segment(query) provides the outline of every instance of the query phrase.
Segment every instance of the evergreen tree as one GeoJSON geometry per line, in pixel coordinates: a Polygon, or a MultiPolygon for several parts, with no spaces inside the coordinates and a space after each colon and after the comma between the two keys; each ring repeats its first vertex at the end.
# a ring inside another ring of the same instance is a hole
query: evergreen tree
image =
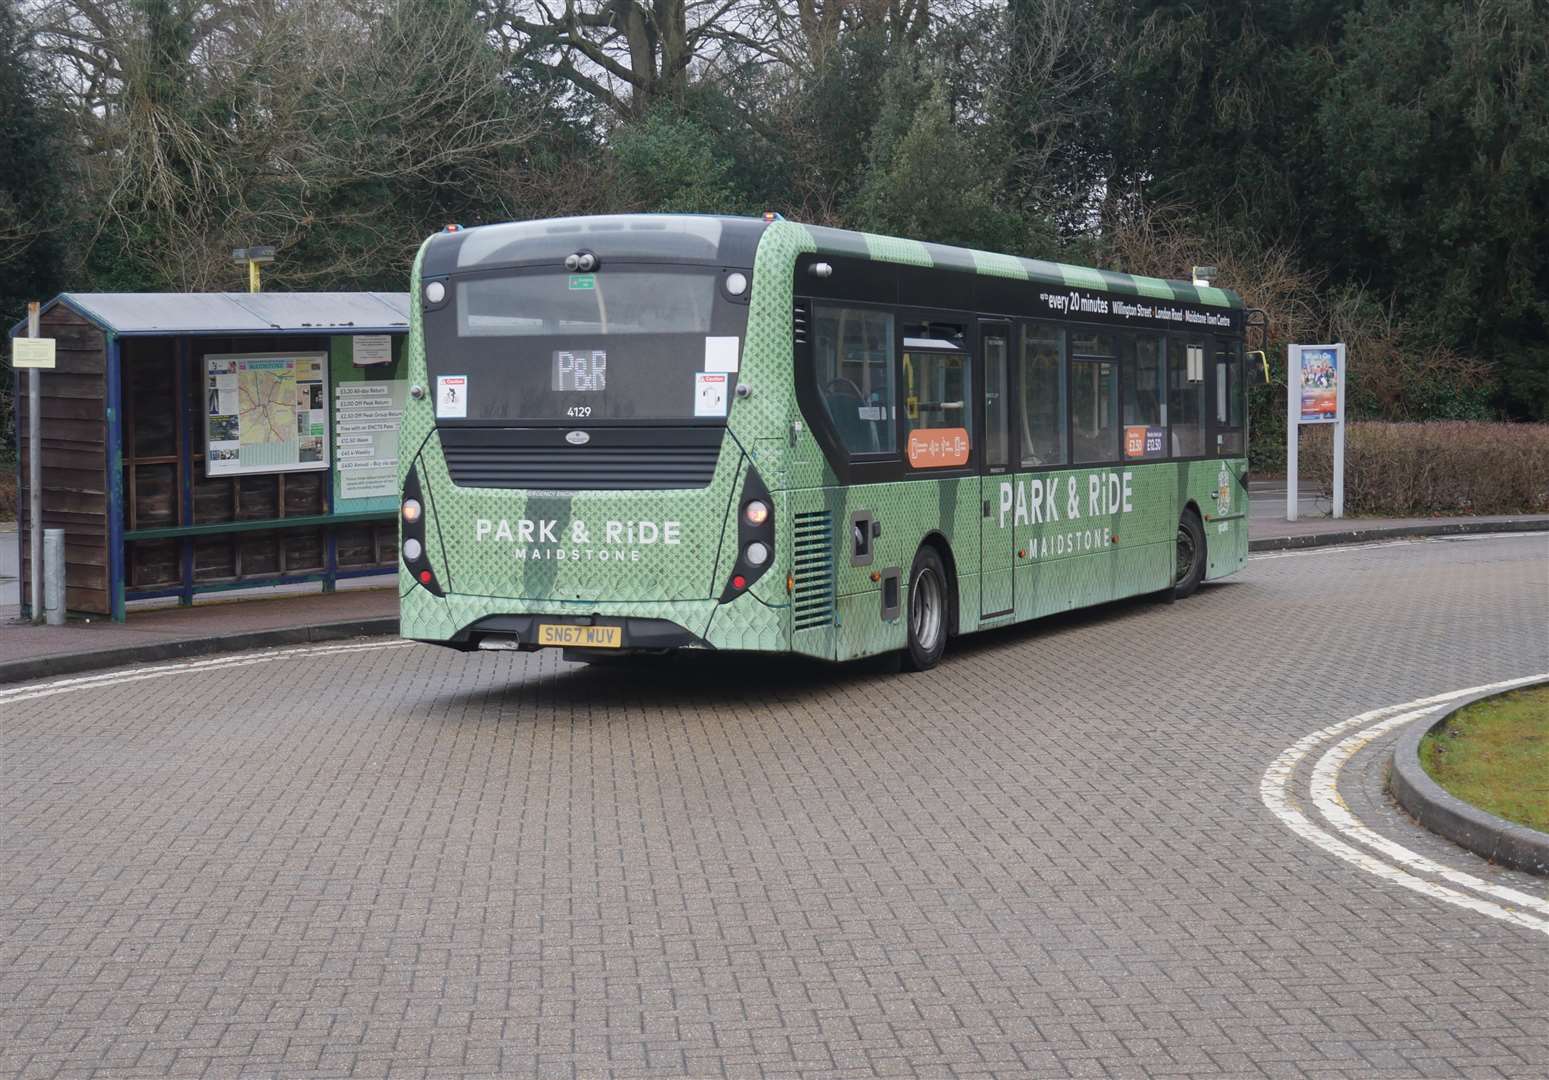
{"type": "Polygon", "coordinates": [[[46,300],[63,288],[63,246],[59,227],[65,214],[63,174],[67,146],[56,134],[63,118],[49,100],[46,83],[34,62],[29,43],[20,25],[14,0],[0,1],[0,159],[5,165],[0,170],[0,325],[6,329],[25,316],[27,300],[46,300]]]}
{"type": "Polygon", "coordinates": [[[1452,0],[1371,0],[1352,20],[1342,54],[1317,117],[1335,180],[1319,210],[1332,224],[1329,251],[1344,274],[1396,292],[1402,307],[1433,326],[1463,351],[1494,358],[1507,390],[1504,404],[1515,414],[1549,419],[1549,99],[1549,48],[1544,3],[1524,0],[1457,3],[1452,0]]]}

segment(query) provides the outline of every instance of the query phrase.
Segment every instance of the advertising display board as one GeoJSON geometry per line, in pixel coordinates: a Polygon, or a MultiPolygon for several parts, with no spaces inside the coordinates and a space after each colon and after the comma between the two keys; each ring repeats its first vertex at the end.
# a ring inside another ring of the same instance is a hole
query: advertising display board
{"type": "Polygon", "coordinates": [[[1306,424],[1333,424],[1332,517],[1343,518],[1344,409],[1345,400],[1346,349],[1344,344],[1291,345],[1287,346],[1287,521],[1296,521],[1298,516],[1298,447],[1300,426],[1306,424]]]}
{"type": "Polygon", "coordinates": [[[1340,418],[1342,411],[1342,346],[1298,346],[1299,362],[1296,367],[1299,417],[1299,423],[1334,423],[1340,418]]]}
{"type": "Polygon", "coordinates": [[[330,463],[328,437],[328,367],[326,354],[320,352],[207,355],[204,359],[205,473],[210,477],[270,473],[326,470],[330,463]]]}

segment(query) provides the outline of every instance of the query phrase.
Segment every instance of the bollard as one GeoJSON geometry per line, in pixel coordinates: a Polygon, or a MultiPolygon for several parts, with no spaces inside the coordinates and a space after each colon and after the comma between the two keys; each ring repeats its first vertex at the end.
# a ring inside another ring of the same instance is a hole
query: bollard
{"type": "Polygon", "coordinates": [[[44,530],[43,557],[44,608],[47,625],[63,625],[66,621],[65,578],[65,529],[48,528],[44,530]]]}

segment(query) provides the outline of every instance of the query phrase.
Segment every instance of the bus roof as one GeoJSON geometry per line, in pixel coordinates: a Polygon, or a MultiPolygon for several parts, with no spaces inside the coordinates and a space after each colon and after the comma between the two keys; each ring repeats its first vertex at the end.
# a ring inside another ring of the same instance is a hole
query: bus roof
{"type": "Polygon", "coordinates": [[[1085,289],[1150,299],[1240,309],[1245,305],[1233,291],[1177,280],[1156,278],[776,219],[680,214],[622,214],[546,219],[483,226],[436,234],[426,246],[422,274],[433,276],[478,268],[562,261],[568,253],[594,248],[602,258],[626,260],[669,259],[750,267],[759,242],[767,229],[803,229],[815,253],[979,274],[1069,289],[1085,289]]]}

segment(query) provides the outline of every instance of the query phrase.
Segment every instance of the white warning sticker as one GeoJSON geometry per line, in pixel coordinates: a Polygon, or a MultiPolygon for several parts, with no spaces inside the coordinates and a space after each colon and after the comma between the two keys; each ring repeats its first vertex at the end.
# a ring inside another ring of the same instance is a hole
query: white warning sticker
{"type": "Polygon", "coordinates": [[[729,374],[718,372],[700,372],[695,374],[695,390],[694,413],[695,417],[725,417],[727,413],[727,392],[730,378],[729,374]]]}
{"type": "Polygon", "coordinates": [[[437,376],[436,385],[436,418],[467,418],[467,404],[468,378],[462,375],[437,376]]]}
{"type": "Polygon", "coordinates": [[[706,336],[705,341],[705,358],[704,367],[707,372],[737,372],[739,368],[739,339],[734,336],[706,336]]]}

